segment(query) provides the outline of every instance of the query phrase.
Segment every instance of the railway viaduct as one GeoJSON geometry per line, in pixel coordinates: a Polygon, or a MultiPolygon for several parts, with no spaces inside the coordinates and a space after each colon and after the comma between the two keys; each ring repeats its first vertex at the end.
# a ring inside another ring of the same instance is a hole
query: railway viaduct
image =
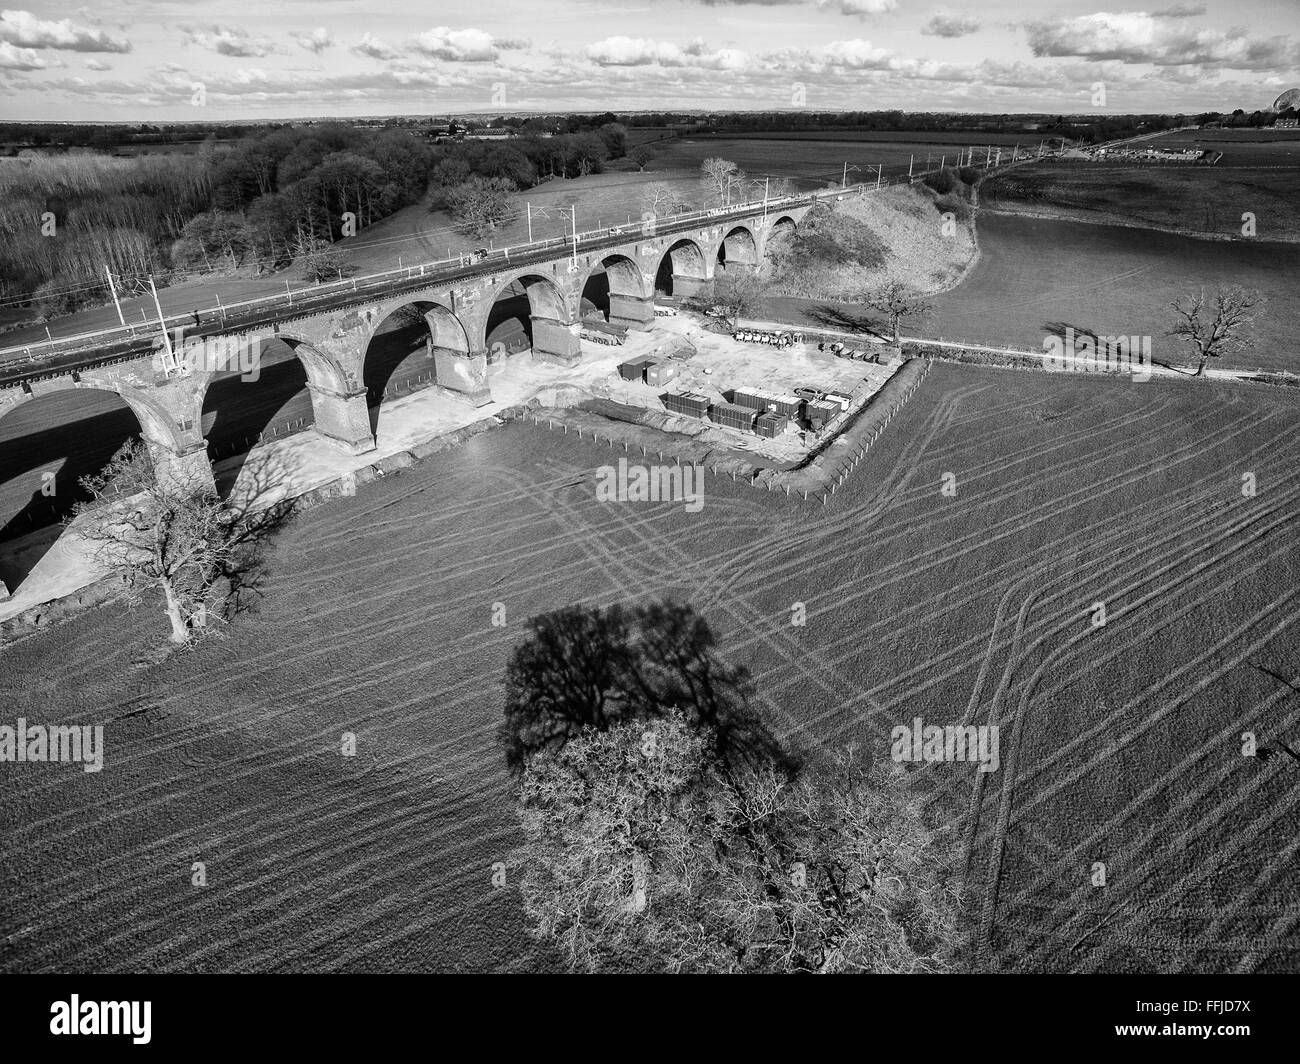
{"type": "MultiPolygon", "coordinates": [[[[653,320],[655,284],[662,265],[671,269],[673,295],[707,295],[720,262],[728,269],[756,269],[774,231],[797,225],[816,200],[807,198],[770,208],[754,206],[691,222],[583,235],[565,245],[489,259],[467,269],[423,271],[377,291],[339,295],[325,309],[278,306],[252,323],[203,328],[197,333],[208,346],[255,351],[270,338],[285,342],[305,367],[317,433],[351,454],[375,449],[363,373],[368,347],[379,326],[398,311],[421,316],[428,326],[427,346],[435,367],[435,383],[479,407],[491,402],[487,366],[499,353],[488,349],[489,320],[494,304],[506,291],[527,293],[533,359],[568,366],[580,361],[581,304],[586,281],[602,269],[608,280],[610,321],[633,328],[644,328],[653,320]]],[[[87,388],[115,391],[136,415],[162,481],[213,484],[202,427],[203,398],[214,378],[231,370],[205,362],[179,366],[164,356],[164,342],[157,332],[111,362],[89,353],[55,369],[0,377],[0,418],[22,403],[60,389],[87,388]]]]}

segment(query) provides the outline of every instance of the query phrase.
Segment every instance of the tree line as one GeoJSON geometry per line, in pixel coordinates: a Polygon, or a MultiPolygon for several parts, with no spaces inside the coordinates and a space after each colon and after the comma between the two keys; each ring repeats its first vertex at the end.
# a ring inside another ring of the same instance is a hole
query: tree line
{"type": "Polygon", "coordinates": [[[262,128],[226,147],[207,142],[195,153],[112,158],[96,152],[74,151],[56,155],[28,151],[0,163],[0,297],[11,303],[33,301],[44,316],[64,313],[108,299],[107,268],[127,291],[150,275],[164,285],[173,275],[248,267],[273,270],[300,258],[319,280],[341,270],[340,256],[327,253],[328,246],[433,193],[429,207],[449,210],[467,230],[480,230],[502,221],[512,192],[553,177],[573,177],[600,172],[608,161],[626,153],[626,128],[616,123],[548,136],[524,134],[504,143],[468,141],[438,144],[399,128],[360,128],[338,122],[302,126],[262,128]],[[486,210],[481,205],[484,185],[491,191],[486,210]]]}

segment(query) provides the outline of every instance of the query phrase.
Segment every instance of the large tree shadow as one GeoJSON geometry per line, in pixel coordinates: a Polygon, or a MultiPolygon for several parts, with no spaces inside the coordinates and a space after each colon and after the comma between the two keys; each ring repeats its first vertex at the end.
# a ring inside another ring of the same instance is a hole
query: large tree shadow
{"type": "Polygon", "coordinates": [[[289,471],[281,458],[272,451],[263,449],[249,454],[244,462],[237,497],[226,499],[235,517],[230,531],[236,547],[222,571],[223,611],[227,621],[243,613],[254,612],[263,595],[268,572],[268,549],[275,534],[291,520],[298,508],[296,499],[285,497],[285,486],[289,477],[289,471]]]}
{"type": "Polygon", "coordinates": [[[606,609],[569,607],[531,619],[529,638],[517,647],[507,668],[505,719],[498,732],[511,771],[521,772],[531,756],[558,748],[587,728],[603,730],[625,720],[652,720],[678,708],[692,725],[712,731],[718,756],[730,769],[754,768],[774,764],[793,774],[801,758],[783,748],[753,705],[755,691],[748,669],[729,665],[719,656],[710,626],[689,605],[669,600],[629,609],[616,605],[606,609]]]}
{"type": "Polygon", "coordinates": [[[805,312],[809,319],[827,328],[845,332],[878,332],[883,327],[880,317],[868,309],[859,311],[851,310],[847,306],[826,303],[808,307],[805,312]]]}

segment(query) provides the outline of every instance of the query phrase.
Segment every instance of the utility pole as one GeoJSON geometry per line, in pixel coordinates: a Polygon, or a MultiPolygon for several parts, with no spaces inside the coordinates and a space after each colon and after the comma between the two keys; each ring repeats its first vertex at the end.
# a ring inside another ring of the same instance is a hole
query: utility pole
{"type": "Polygon", "coordinates": [[[114,281],[108,266],[106,263],[104,268],[112,296],[121,325],[125,327],[126,323],[124,318],[117,291],[114,281]]]}
{"type": "Polygon", "coordinates": [[[847,161],[845,161],[844,166],[842,178],[842,188],[847,187],[847,161]]]}
{"type": "Polygon", "coordinates": [[[573,233],[573,242],[572,265],[575,272],[577,268],[577,260],[578,238],[576,226],[576,204],[571,204],[571,210],[573,233]]]}
{"type": "Polygon", "coordinates": [[[533,232],[531,222],[531,205],[526,202],[527,217],[528,239],[530,245],[533,241],[533,232]]]}
{"type": "Polygon", "coordinates": [[[908,175],[910,184],[913,174],[913,165],[915,157],[913,153],[909,158],[909,171],[908,175]]]}
{"type": "Polygon", "coordinates": [[[763,205],[763,216],[765,221],[767,215],[767,209],[770,184],[770,176],[765,176],[765,187],[763,205]]]}
{"type": "Polygon", "coordinates": [[[150,275],[150,286],[157,311],[160,325],[168,358],[169,369],[175,366],[175,355],[163,316],[153,277],[150,275]]]}
{"type": "Polygon", "coordinates": [[[879,189],[881,185],[882,177],[882,164],[877,164],[877,189],[879,189]]]}

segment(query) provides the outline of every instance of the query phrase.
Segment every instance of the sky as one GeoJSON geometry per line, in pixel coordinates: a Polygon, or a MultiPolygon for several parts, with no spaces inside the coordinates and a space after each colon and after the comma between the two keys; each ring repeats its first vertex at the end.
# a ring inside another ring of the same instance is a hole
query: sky
{"type": "Polygon", "coordinates": [[[101,8],[56,0],[0,11],[0,118],[12,120],[107,121],[219,121],[303,117],[573,110],[872,110],[1111,113],[1262,109],[1286,88],[1300,85],[1300,0],[1159,0],[1137,8],[1090,0],[584,0],[485,0],[479,3],[377,3],[373,0],[189,0],[118,0],[101,8]]]}

